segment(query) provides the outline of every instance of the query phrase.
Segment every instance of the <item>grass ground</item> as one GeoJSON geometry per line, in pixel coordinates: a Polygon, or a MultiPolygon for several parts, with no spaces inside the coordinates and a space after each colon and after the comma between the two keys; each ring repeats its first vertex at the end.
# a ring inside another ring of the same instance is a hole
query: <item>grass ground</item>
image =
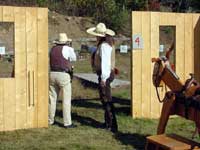
{"type": "MultiPolygon", "coordinates": [[[[97,90],[89,87],[85,86],[85,84],[74,78],[73,83],[73,92],[72,111],[72,115],[73,123],[77,125],[77,128],[70,129],[66,129],[62,128],[62,113],[61,104],[59,101],[56,116],[56,125],[50,127],[45,129],[35,129],[21,130],[9,132],[0,132],[0,150],[8,150],[12,149],[21,150],[25,149],[36,150],[106,150],[144,150],[146,139],[145,141],[146,136],[156,134],[156,130],[158,122],[158,120],[148,119],[143,118],[141,119],[133,119],[130,115],[130,105],[131,101],[130,94],[130,87],[126,87],[118,88],[113,90],[113,98],[115,103],[117,115],[117,119],[119,128],[119,132],[115,134],[107,131],[101,128],[103,121],[103,112],[102,108],[101,103],[98,98],[97,90]]],[[[193,122],[188,121],[184,119],[178,117],[176,118],[171,118],[169,121],[166,132],[169,133],[175,133],[184,137],[191,138],[193,132],[195,128],[193,122]]],[[[127,59],[123,59],[121,64],[127,66],[123,69],[130,69],[128,68],[129,61],[128,57],[123,57],[127,59]]],[[[76,67],[79,67],[79,69],[89,69],[86,67],[82,68],[78,65],[85,64],[89,65],[87,61],[85,62],[77,62],[76,67]]],[[[126,78],[127,80],[126,74],[119,77],[122,78],[126,78]]],[[[200,139],[196,137],[195,141],[200,141],[200,139]]],[[[119,62],[118,67],[122,68],[119,62]]],[[[78,71],[78,68],[75,69],[78,71]]],[[[127,70],[127,74],[129,71],[127,70]]]]}

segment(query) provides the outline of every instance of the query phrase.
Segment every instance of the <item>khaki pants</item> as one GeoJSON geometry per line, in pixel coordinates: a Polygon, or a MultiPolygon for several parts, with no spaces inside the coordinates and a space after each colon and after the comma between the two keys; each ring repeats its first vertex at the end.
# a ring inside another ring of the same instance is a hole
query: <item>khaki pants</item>
{"type": "Polygon", "coordinates": [[[56,110],[56,105],[57,99],[59,95],[59,91],[60,92],[62,93],[61,97],[64,99],[62,99],[63,111],[63,118],[64,126],[70,125],[72,124],[71,117],[71,87],[70,76],[68,73],[60,72],[52,72],[51,71],[50,76],[49,99],[49,124],[53,124],[54,123],[54,119],[56,110]]]}

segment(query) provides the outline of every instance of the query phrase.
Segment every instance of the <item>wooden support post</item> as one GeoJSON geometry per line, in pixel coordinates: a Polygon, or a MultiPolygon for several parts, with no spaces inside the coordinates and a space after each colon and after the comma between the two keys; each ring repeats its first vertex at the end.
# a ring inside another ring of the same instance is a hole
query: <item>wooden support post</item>
{"type": "Polygon", "coordinates": [[[167,95],[173,95],[168,99],[166,99],[166,100],[163,104],[162,110],[160,118],[158,127],[157,132],[157,134],[163,134],[165,132],[165,128],[167,124],[170,114],[174,114],[175,97],[175,95],[170,92],[166,93],[165,97],[169,96],[167,95]]]}

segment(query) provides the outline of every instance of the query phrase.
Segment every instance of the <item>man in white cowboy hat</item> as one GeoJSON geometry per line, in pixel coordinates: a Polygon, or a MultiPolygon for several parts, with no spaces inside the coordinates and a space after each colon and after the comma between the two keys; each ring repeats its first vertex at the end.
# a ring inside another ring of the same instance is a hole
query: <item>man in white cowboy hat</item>
{"type": "Polygon", "coordinates": [[[66,34],[64,33],[60,33],[59,35],[59,39],[53,42],[56,45],[52,47],[52,48],[50,52],[50,69],[51,69],[50,73],[50,77],[49,100],[49,123],[50,125],[54,124],[54,121],[56,109],[56,104],[57,98],[60,91],[62,93],[63,103],[62,101],[63,107],[63,117],[64,127],[67,128],[72,128],[76,126],[72,124],[71,115],[71,79],[70,75],[72,71],[72,66],[71,61],[76,61],[76,56],[73,48],[69,46],[69,42],[73,41],[72,40],[68,38],[66,34]]]}
{"type": "Polygon", "coordinates": [[[96,27],[90,28],[86,32],[97,37],[97,50],[93,53],[92,58],[92,65],[93,69],[96,73],[98,75],[99,85],[99,93],[103,106],[105,112],[104,115],[105,122],[104,125],[107,129],[113,132],[117,132],[118,129],[117,122],[115,114],[115,110],[111,94],[111,89],[110,85],[113,80],[114,80],[114,76],[115,72],[114,73],[115,65],[115,56],[114,41],[113,37],[115,34],[115,32],[109,29],[107,29],[104,23],[99,23],[96,27]]]}

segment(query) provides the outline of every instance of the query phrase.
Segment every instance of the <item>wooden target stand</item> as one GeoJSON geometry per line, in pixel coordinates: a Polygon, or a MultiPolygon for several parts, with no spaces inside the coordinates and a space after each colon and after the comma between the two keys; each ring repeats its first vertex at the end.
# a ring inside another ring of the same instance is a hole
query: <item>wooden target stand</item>
{"type": "MultiPolygon", "coordinates": [[[[185,117],[183,111],[184,113],[184,110],[179,108],[184,108],[180,105],[175,104],[175,96],[172,97],[165,102],[164,102],[162,111],[157,131],[157,133],[159,135],[155,135],[147,137],[147,143],[145,149],[148,150],[195,150],[199,149],[200,150],[200,144],[191,140],[185,138],[177,135],[173,134],[168,135],[164,134],[166,125],[169,118],[170,114],[177,114],[183,117],[185,117]],[[173,109],[174,108],[176,108],[177,112],[173,109]]],[[[176,76],[167,69],[165,67],[165,72],[161,80],[165,83],[166,83],[169,88],[173,91],[180,91],[180,89],[184,86],[176,76]]],[[[195,121],[195,118],[193,113],[195,109],[191,108],[190,107],[189,115],[189,119],[195,121]]],[[[195,90],[195,86],[193,86],[184,94],[189,95],[193,95],[195,90]]]]}
{"type": "Polygon", "coordinates": [[[147,137],[147,143],[145,149],[146,150],[200,150],[200,144],[191,140],[189,140],[180,136],[173,134],[167,135],[163,134],[161,135],[156,135],[147,137]]]}
{"type": "MultiPolygon", "coordinates": [[[[155,89],[153,86],[151,77],[153,65],[152,67],[150,60],[153,57],[158,57],[159,51],[159,26],[175,26],[176,28],[176,72],[184,82],[188,77],[189,73],[194,73],[197,81],[200,81],[199,74],[200,76],[200,69],[198,61],[200,57],[200,47],[199,42],[200,36],[200,23],[199,14],[168,13],[152,12],[132,12],[132,31],[133,37],[139,34],[143,41],[142,49],[133,49],[132,58],[132,105],[132,114],[134,118],[138,118],[142,117],[149,118],[157,118],[160,116],[162,104],[158,103],[157,97],[155,93],[155,89]],[[149,60],[149,63],[146,61],[149,60]],[[148,63],[141,63],[146,62],[148,63]]],[[[199,144],[187,139],[177,136],[171,136],[160,133],[160,135],[156,135],[147,137],[146,150],[157,150],[180,149],[180,150],[187,149],[200,149],[199,144]]],[[[137,40],[133,40],[133,43],[139,41],[137,40]]],[[[165,95],[162,92],[161,95],[165,95]]]]}
{"type": "Polygon", "coordinates": [[[0,22],[9,22],[14,24],[14,37],[15,65],[14,69],[15,73],[15,76],[11,78],[0,78],[0,131],[9,131],[18,129],[39,128],[44,127],[48,127],[48,60],[48,8],[25,7],[0,6],[0,22]]]}

